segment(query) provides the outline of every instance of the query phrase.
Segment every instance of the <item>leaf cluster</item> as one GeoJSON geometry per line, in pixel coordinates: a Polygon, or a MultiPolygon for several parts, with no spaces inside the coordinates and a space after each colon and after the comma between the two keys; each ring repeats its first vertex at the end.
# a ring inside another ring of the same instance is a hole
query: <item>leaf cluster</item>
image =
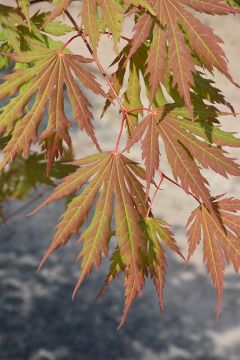
{"type": "Polygon", "coordinates": [[[240,148],[240,140],[236,134],[224,130],[219,119],[222,115],[237,116],[231,104],[213,81],[215,69],[221,72],[236,88],[240,87],[228,70],[227,59],[222,47],[223,40],[207,25],[202,23],[196,12],[214,15],[240,14],[238,1],[206,0],[84,0],[79,8],[80,20],[72,17],[70,0],[53,1],[52,11],[32,14],[30,0],[19,0],[16,8],[0,5],[0,69],[7,71],[0,85],[0,97],[3,101],[0,113],[0,128],[3,157],[0,164],[2,189],[1,200],[23,197],[39,183],[54,185],[53,179],[64,178],[34,212],[57,200],[70,197],[67,207],[58,224],[52,242],[41,263],[40,269],[50,254],[68,243],[71,237],[79,233],[81,271],[73,296],[93,268],[99,268],[104,257],[110,258],[109,270],[99,296],[119,274],[124,274],[125,307],[119,328],[123,325],[132,303],[141,292],[146,278],[151,277],[156,288],[161,310],[163,310],[163,293],[167,263],[165,252],[166,246],[183,258],[171,227],[164,219],[154,216],[154,200],[163,182],[169,181],[195,199],[197,207],[190,216],[187,226],[189,249],[187,262],[202,240],[204,260],[217,291],[218,300],[217,317],[221,306],[225,262],[230,263],[238,273],[240,264],[239,200],[227,196],[212,197],[210,184],[201,170],[206,169],[226,178],[240,175],[238,160],[231,157],[231,148],[240,148]],[[89,91],[93,96],[102,98],[104,103],[102,117],[110,107],[117,104],[122,120],[115,148],[110,151],[102,151],[93,121],[95,117],[94,108],[89,99],[89,91]],[[59,162],[67,147],[71,152],[73,131],[76,127],[85,132],[96,148],[96,153],[65,165],[59,162]],[[115,57],[107,74],[97,55],[104,35],[111,39],[115,57]],[[141,146],[142,163],[138,164],[125,155],[137,144],[141,146]],[[80,49],[78,53],[71,52],[69,46],[72,41],[79,41],[89,51],[89,57],[83,56],[80,49]],[[160,143],[171,167],[171,175],[162,171],[160,143]],[[124,33],[125,20],[129,17],[133,20],[132,35],[129,39],[124,33]],[[40,154],[32,154],[31,145],[38,143],[40,154]],[[104,80],[99,81],[94,74],[94,65],[104,80]],[[123,135],[126,141],[125,148],[119,150],[123,135]],[[66,101],[70,104],[71,112],[66,111],[66,101]],[[62,42],[62,35],[68,35],[68,41],[62,42]]]}

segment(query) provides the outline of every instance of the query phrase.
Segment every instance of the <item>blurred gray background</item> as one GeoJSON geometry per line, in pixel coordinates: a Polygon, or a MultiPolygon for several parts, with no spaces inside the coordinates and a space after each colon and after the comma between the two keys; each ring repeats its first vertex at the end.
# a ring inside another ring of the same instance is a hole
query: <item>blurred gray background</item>
{"type": "MultiPolygon", "coordinates": [[[[206,270],[202,262],[201,249],[197,252],[187,268],[183,269],[183,263],[168,253],[168,268],[165,295],[165,314],[161,317],[154,288],[148,281],[141,297],[135,303],[122,330],[118,332],[116,328],[120,320],[124,302],[124,291],[121,277],[116,281],[98,302],[94,301],[95,295],[102,284],[107,267],[106,261],[98,273],[94,271],[91,276],[82,286],[75,301],[71,302],[71,294],[79,273],[79,265],[75,261],[79,248],[73,239],[68,246],[50,257],[40,274],[35,274],[38,264],[52,237],[57,220],[64,209],[64,203],[56,203],[30,218],[24,217],[28,211],[22,212],[5,226],[0,226],[0,360],[104,360],[108,359],[125,360],[179,360],[187,359],[210,360],[240,360],[240,278],[229,268],[226,272],[225,287],[222,311],[219,321],[215,323],[215,309],[216,301],[214,288],[206,274],[206,270]]],[[[182,192],[170,185],[164,182],[163,189],[158,195],[155,205],[155,215],[159,215],[173,225],[176,238],[182,250],[186,252],[186,237],[184,227],[189,214],[196,204],[182,192]]],[[[236,80],[240,81],[239,46],[240,16],[217,17],[201,16],[225,41],[224,47],[229,59],[229,67],[236,80]]],[[[120,119],[117,109],[111,109],[102,120],[98,120],[102,104],[98,98],[92,96],[91,101],[95,108],[96,132],[105,150],[111,150],[119,129],[120,119]]],[[[213,195],[228,192],[234,196],[240,196],[239,181],[233,178],[227,180],[206,171],[211,183],[213,195]]],[[[217,84],[223,90],[227,98],[239,112],[240,91],[235,88],[220,74],[216,73],[217,84]]],[[[95,150],[86,137],[78,132],[73,133],[75,153],[79,156],[89,154],[95,150]]],[[[110,63],[113,55],[111,51],[111,40],[106,38],[101,43],[100,58],[106,69],[110,63]]],[[[240,132],[239,118],[226,117],[221,120],[225,129],[240,132]]],[[[78,40],[71,45],[73,50],[88,56],[81,42],[78,40]]],[[[77,18],[81,2],[73,2],[71,13],[77,18]]],[[[20,202],[14,202],[7,207],[9,214],[20,206],[20,202]]],[[[131,159],[139,159],[139,150],[136,146],[131,154],[131,159]]],[[[164,170],[169,171],[166,160],[162,158],[161,165],[164,170]]],[[[126,22],[124,30],[129,34],[130,22],[126,22]]],[[[239,160],[239,150],[231,152],[239,160]]],[[[0,2],[9,5],[15,2],[7,1],[0,2]]],[[[47,9],[48,4],[44,3],[41,8],[47,9]]],[[[104,81],[99,77],[100,82],[104,85],[104,81]]],[[[33,10],[39,8],[38,3],[33,10]]]]}

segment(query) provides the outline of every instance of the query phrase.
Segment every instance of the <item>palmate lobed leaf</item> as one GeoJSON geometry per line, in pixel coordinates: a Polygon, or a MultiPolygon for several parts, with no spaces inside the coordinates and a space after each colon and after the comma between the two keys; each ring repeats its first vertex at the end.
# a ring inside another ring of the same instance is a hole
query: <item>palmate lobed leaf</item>
{"type": "Polygon", "coordinates": [[[206,128],[197,122],[192,122],[181,117],[182,113],[177,111],[162,107],[157,109],[143,119],[135,128],[131,138],[130,138],[126,149],[130,149],[133,144],[142,141],[142,157],[145,162],[147,175],[147,195],[159,163],[159,137],[164,141],[165,151],[175,179],[180,181],[181,185],[187,193],[191,192],[210,209],[215,212],[208,187],[208,182],[202,175],[200,171],[199,165],[205,168],[210,168],[224,177],[240,175],[240,169],[238,164],[232,159],[226,156],[227,152],[218,146],[229,146],[240,147],[240,141],[231,134],[220,129],[217,124],[206,124],[206,128]]]}
{"type": "Polygon", "coordinates": [[[204,261],[207,265],[208,271],[216,287],[218,299],[217,312],[217,316],[218,318],[221,306],[224,274],[224,256],[227,262],[232,264],[236,272],[239,272],[240,264],[240,217],[234,213],[240,210],[240,201],[233,198],[227,198],[219,197],[214,201],[214,205],[219,213],[223,226],[220,226],[218,222],[213,217],[209,211],[202,205],[193,211],[189,219],[188,224],[189,247],[188,260],[189,260],[202,239],[203,241],[203,249],[204,261]]]}
{"type": "Polygon", "coordinates": [[[152,36],[147,62],[147,71],[150,75],[150,79],[151,99],[152,101],[161,82],[164,84],[164,74],[167,78],[171,73],[173,78],[172,87],[176,86],[180,95],[183,99],[190,113],[191,118],[194,119],[193,106],[192,106],[190,89],[194,87],[194,75],[196,72],[196,56],[200,61],[197,65],[208,69],[211,73],[215,67],[221,72],[233,83],[238,86],[234,81],[228,71],[226,58],[221,46],[222,40],[217,36],[213,32],[207,25],[204,25],[186,9],[190,8],[213,15],[215,14],[222,15],[238,13],[239,9],[234,8],[221,0],[216,2],[183,0],[178,1],[166,0],[152,0],[148,2],[156,13],[155,17],[151,14],[144,12],[138,19],[134,27],[134,34],[131,43],[131,49],[128,56],[128,60],[147,39],[152,36]]]}
{"type": "Polygon", "coordinates": [[[40,142],[44,143],[48,160],[48,171],[51,168],[53,161],[63,150],[63,140],[70,148],[71,144],[71,140],[68,133],[68,129],[72,124],[65,114],[64,109],[64,87],[66,86],[67,94],[73,110],[73,118],[81,129],[85,131],[92,140],[98,149],[100,149],[94,133],[93,127],[91,123],[93,116],[90,110],[90,105],[87,99],[83,94],[77,82],[73,77],[73,73],[80,82],[88,89],[94,93],[100,95],[105,96],[105,94],[92,73],[84,69],[80,64],[92,61],[79,55],[73,55],[40,47],[39,45],[34,45],[32,51],[9,54],[5,54],[10,58],[19,63],[35,64],[27,69],[20,69],[5,77],[5,82],[0,85],[0,98],[2,99],[16,94],[22,85],[29,82],[24,92],[12,98],[6,106],[2,108],[0,119],[0,125],[1,133],[5,135],[11,132],[13,136],[4,150],[4,156],[1,164],[1,168],[11,161],[22,152],[27,155],[31,143],[36,141],[37,137],[37,129],[44,115],[45,108],[49,102],[49,121],[46,129],[41,135],[40,142]],[[25,113],[26,106],[30,103],[31,99],[36,99],[29,111],[25,113]]]}
{"type": "Polygon", "coordinates": [[[58,225],[54,238],[41,263],[39,269],[41,268],[48,257],[59,248],[67,244],[71,236],[75,234],[86,222],[89,217],[90,209],[95,208],[90,223],[80,236],[80,241],[84,244],[78,258],[82,260],[80,276],[73,294],[74,298],[80,285],[92,270],[94,266],[98,268],[101,264],[103,256],[108,256],[110,240],[115,235],[118,241],[116,249],[112,256],[109,271],[101,293],[119,273],[124,273],[124,281],[126,300],[122,319],[119,327],[122,326],[133,301],[141,291],[145,281],[145,277],[150,274],[155,284],[161,306],[163,308],[163,289],[165,276],[166,260],[161,242],[182,256],[180,251],[175,241],[169,225],[162,220],[147,216],[149,204],[143,187],[138,177],[145,177],[145,173],[138,165],[122,155],[111,153],[101,153],[73,163],[80,167],[76,172],[66,177],[63,181],[54,191],[34,212],[53,202],[80,190],[80,194],[75,196],[68,206],[58,225]],[[114,233],[113,226],[112,217],[115,221],[114,233]]]}

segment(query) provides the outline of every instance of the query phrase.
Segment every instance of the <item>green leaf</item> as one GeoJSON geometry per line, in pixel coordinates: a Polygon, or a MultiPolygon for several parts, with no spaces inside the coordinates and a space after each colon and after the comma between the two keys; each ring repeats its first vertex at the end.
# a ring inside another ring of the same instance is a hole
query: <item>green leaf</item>
{"type": "Polygon", "coordinates": [[[52,35],[57,36],[61,36],[76,30],[73,27],[63,23],[59,21],[51,21],[44,27],[43,31],[52,35]]]}

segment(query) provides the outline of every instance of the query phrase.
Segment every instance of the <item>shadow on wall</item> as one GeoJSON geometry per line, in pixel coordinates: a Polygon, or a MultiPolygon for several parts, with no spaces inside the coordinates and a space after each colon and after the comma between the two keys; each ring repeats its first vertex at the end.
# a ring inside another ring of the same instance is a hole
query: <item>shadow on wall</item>
{"type": "MultiPolygon", "coordinates": [[[[214,308],[215,304],[214,290],[206,276],[198,274],[193,266],[183,269],[183,265],[170,256],[165,295],[165,315],[160,317],[155,292],[151,284],[147,282],[142,298],[136,301],[122,330],[118,332],[116,328],[120,320],[124,297],[121,277],[108,290],[102,299],[95,303],[93,300],[104,279],[105,266],[98,273],[94,273],[82,286],[74,303],[71,302],[71,293],[78,274],[79,265],[74,262],[78,250],[75,244],[59,251],[49,259],[41,273],[37,275],[36,269],[43,253],[47,247],[54,230],[53,226],[62,209],[54,204],[32,218],[26,219],[24,215],[19,215],[4,232],[0,245],[0,276],[1,280],[0,291],[0,360],[98,360],[114,359],[118,360],[193,359],[232,359],[239,359],[240,347],[239,335],[240,311],[240,287],[235,276],[227,276],[222,316],[216,325],[214,308]],[[230,332],[230,342],[223,341],[230,332]]],[[[176,229],[178,233],[183,230],[176,229]]]]}

